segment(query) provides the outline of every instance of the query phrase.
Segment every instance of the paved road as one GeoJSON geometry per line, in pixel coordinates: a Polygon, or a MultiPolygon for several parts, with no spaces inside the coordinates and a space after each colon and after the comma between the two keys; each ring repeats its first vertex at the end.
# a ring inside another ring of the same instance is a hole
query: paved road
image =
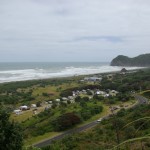
{"type": "Polygon", "coordinates": [[[136,100],[137,100],[139,104],[148,104],[148,99],[140,95],[135,94],[134,96],[136,100]]]}
{"type": "Polygon", "coordinates": [[[34,145],[36,147],[43,147],[51,144],[52,141],[61,139],[67,135],[70,135],[71,134],[80,132],[93,127],[97,125],[97,121],[94,121],[90,123],[78,128],[70,130],[67,131],[62,134],[52,138],[39,143],[34,145]]]}
{"type": "MultiPolygon", "coordinates": [[[[94,121],[81,127],[70,130],[63,133],[50,139],[45,140],[39,143],[34,145],[36,147],[40,147],[38,148],[50,145],[52,141],[58,140],[61,139],[67,135],[70,135],[71,134],[80,132],[93,127],[97,125],[97,121],[94,121]]],[[[134,94],[135,99],[139,102],[137,104],[132,107],[135,107],[137,105],[142,104],[146,104],[148,103],[148,99],[142,96],[136,94],[135,96],[134,94]]],[[[102,117],[102,119],[107,119],[109,118],[108,114],[107,116],[102,117]]]]}

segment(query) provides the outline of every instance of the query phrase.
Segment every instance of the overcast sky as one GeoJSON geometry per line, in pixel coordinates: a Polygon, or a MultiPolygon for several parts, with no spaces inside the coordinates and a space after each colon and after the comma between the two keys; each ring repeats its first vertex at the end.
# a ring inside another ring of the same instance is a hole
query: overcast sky
{"type": "Polygon", "coordinates": [[[132,57],[145,53],[150,53],[150,0],[0,0],[0,62],[7,61],[55,61],[99,61],[108,62],[113,58],[120,54],[132,57]]]}

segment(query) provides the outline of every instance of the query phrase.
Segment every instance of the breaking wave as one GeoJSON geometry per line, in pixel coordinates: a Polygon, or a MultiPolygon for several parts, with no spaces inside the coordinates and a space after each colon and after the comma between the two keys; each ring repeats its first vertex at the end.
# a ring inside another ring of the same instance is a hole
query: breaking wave
{"type": "MultiPolygon", "coordinates": [[[[69,65],[61,67],[53,67],[49,66],[41,68],[36,67],[31,69],[14,69],[10,68],[6,70],[0,70],[0,83],[18,81],[30,80],[35,79],[42,79],[58,77],[67,77],[77,75],[84,75],[100,73],[112,72],[116,71],[120,71],[122,68],[123,67],[112,66],[100,64],[95,64],[97,65],[85,65],[77,66],[69,65]]],[[[127,70],[138,69],[138,67],[126,67],[127,70]]]]}

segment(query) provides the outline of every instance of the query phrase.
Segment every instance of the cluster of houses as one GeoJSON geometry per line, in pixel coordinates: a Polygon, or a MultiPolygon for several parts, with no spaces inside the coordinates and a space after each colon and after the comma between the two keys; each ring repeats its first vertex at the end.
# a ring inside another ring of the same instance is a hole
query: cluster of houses
{"type": "Polygon", "coordinates": [[[73,103],[75,103],[75,98],[78,96],[84,95],[89,97],[90,100],[94,95],[99,95],[104,97],[115,96],[119,93],[120,92],[118,92],[114,90],[108,90],[107,92],[99,90],[99,89],[94,90],[88,89],[87,90],[83,89],[83,90],[72,91],[72,95],[71,96],[58,98],[54,100],[51,100],[46,102],[45,101],[46,105],[45,109],[47,109],[51,108],[54,103],[58,105],[56,106],[59,106],[61,102],[62,103],[68,104],[68,102],[73,103]],[[90,94],[92,95],[88,95],[88,92],[92,93],[90,94]]]}
{"type": "Polygon", "coordinates": [[[82,94],[86,94],[85,95],[89,93],[87,92],[93,93],[91,95],[95,96],[93,95],[99,95],[104,97],[115,96],[120,92],[113,90],[107,90],[107,93],[106,91],[98,90],[100,89],[92,90],[89,89],[85,90],[84,89],[81,91],[73,91],[73,96],[75,96],[73,97],[78,96],[82,94]]]}
{"type": "Polygon", "coordinates": [[[63,103],[68,104],[68,102],[73,103],[75,103],[75,96],[70,96],[66,97],[58,98],[54,100],[51,100],[46,102],[45,101],[46,105],[45,109],[47,109],[51,108],[54,103],[58,105],[59,107],[60,103],[63,103]]]}
{"type": "Polygon", "coordinates": [[[97,90],[96,93],[98,95],[100,95],[104,97],[115,96],[119,93],[118,91],[114,90],[108,90],[108,92],[97,90]]]}
{"type": "MultiPolygon", "coordinates": [[[[82,90],[72,91],[72,95],[68,96],[69,97],[64,97],[58,98],[54,100],[52,100],[45,102],[45,109],[47,109],[51,108],[54,103],[57,104],[58,107],[60,103],[63,103],[68,104],[68,102],[73,103],[75,103],[75,98],[78,96],[84,95],[89,97],[89,99],[93,98],[94,95],[98,95],[103,97],[105,98],[111,96],[116,96],[119,92],[114,90],[110,90],[108,89],[107,91],[103,91],[99,89],[92,90],[90,89],[84,89],[82,90]],[[90,91],[90,95],[89,93],[90,91]]],[[[31,108],[33,112],[33,114],[37,114],[36,110],[37,106],[36,104],[31,104],[31,106],[29,107],[25,105],[19,107],[18,109],[14,110],[14,113],[18,115],[22,113],[22,112],[30,109],[31,108]]],[[[91,82],[96,83],[96,82],[100,83],[102,80],[102,76],[100,75],[96,75],[98,76],[94,76],[86,77],[82,80],[79,81],[84,82],[91,82]]],[[[114,75],[115,74],[110,74],[106,75],[106,76],[108,80],[112,80],[114,75]]],[[[126,74],[127,72],[127,71],[124,67],[120,72],[120,74],[126,74]]],[[[119,109],[119,107],[112,107],[109,109],[114,110],[119,109]]]]}
{"type": "Polygon", "coordinates": [[[37,105],[35,104],[31,104],[31,107],[27,106],[28,105],[23,105],[19,107],[19,108],[14,110],[14,112],[17,116],[18,115],[22,114],[22,112],[30,109],[31,108],[33,108],[33,113],[36,114],[37,113],[35,109],[36,107],[37,109],[37,105]]]}
{"type": "MultiPolygon", "coordinates": [[[[90,100],[94,95],[99,95],[104,97],[115,96],[119,93],[118,92],[114,90],[110,90],[104,91],[97,89],[93,90],[89,89],[84,89],[82,90],[72,91],[72,95],[68,96],[69,97],[64,97],[58,98],[54,100],[52,100],[45,102],[45,109],[47,109],[51,108],[54,103],[58,106],[59,106],[61,102],[62,103],[68,104],[68,102],[71,103],[75,103],[75,98],[78,96],[84,95],[89,97],[90,100]],[[90,92],[91,94],[88,93],[90,92]]],[[[14,113],[18,115],[22,113],[22,111],[29,110],[30,108],[34,108],[31,110],[33,110],[33,114],[34,114],[38,113],[34,110],[36,110],[37,106],[36,104],[31,104],[31,106],[29,107],[25,105],[19,107],[18,109],[14,110],[14,113]]],[[[102,78],[102,76],[100,75],[98,76],[85,77],[82,81],[87,82],[101,82],[102,78]]],[[[113,75],[111,74],[106,78],[112,79],[113,75]]]]}

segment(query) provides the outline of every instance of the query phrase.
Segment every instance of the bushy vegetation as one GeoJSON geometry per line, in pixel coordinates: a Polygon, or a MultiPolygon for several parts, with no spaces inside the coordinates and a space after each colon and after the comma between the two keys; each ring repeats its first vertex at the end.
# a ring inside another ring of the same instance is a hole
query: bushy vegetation
{"type": "Polygon", "coordinates": [[[115,149],[126,150],[141,150],[141,149],[145,150],[149,150],[150,148],[150,115],[149,117],[150,109],[150,105],[143,105],[141,106],[137,106],[135,110],[135,108],[128,110],[123,109],[119,111],[117,115],[112,117],[107,120],[104,120],[94,128],[92,130],[82,133],[80,133],[65,137],[65,138],[59,141],[56,141],[52,144],[46,148],[41,149],[44,150],[54,150],[58,148],[62,149],[63,150],[70,150],[68,149],[77,150],[99,150],[112,149],[116,146],[120,144],[120,146],[115,148],[115,149]],[[146,138],[142,140],[142,137],[148,137],[146,138]],[[136,140],[135,141],[130,139],[135,139],[140,138],[136,140]],[[121,145],[124,141],[126,141],[126,143],[121,145]],[[127,140],[131,140],[128,143],[127,140]],[[140,111],[140,115],[138,115],[139,113],[140,111]]]}
{"type": "Polygon", "coordinates": [[[1,108],[0,109],[0,149],[3,150],[22,150],[23,142],[22,130],[19,124],[18,124],[14,122],[10,122],[9,120],[9,116],[10,116],[6,110],[7,109],[1,108]]]}
{"type": "Polygon", "coordinates": [[[88,103],[84,101],[80,101],[79,103],[75,104],[70,104],[68,107],[68,109],[65,109],[65,107],[60,105],[59,107],[57,106],[54,108],[46,110],[31,118],[21,123],[24,130],[25,136],[25,138],[28,138],[30,136],[35,136],[42,135],[47,132],[56,131],[63,131],[67,129],[71,128],[75,125],[81,123],[79,122],[85,121],[89,119],[93,116],[102,112],[103,110],[103,108],[100,103],[95,104],[92,100],[88,102],[88,103]]]}
{"type": "Polygon", "coordinates": [[[150,90],[147,91],[142,94],[142,95],[150,99],[150,90]]]}
{"type": "Polygon", "coordinates": [[[77,124],[81,122],[81,119],[78,117],[80,116],[78,116],[74,113],[68,113],[64,114],[58,117],[56,120],[52,121],[52,125],[55,131],[63,131],[72,127],[77,124]]]}

